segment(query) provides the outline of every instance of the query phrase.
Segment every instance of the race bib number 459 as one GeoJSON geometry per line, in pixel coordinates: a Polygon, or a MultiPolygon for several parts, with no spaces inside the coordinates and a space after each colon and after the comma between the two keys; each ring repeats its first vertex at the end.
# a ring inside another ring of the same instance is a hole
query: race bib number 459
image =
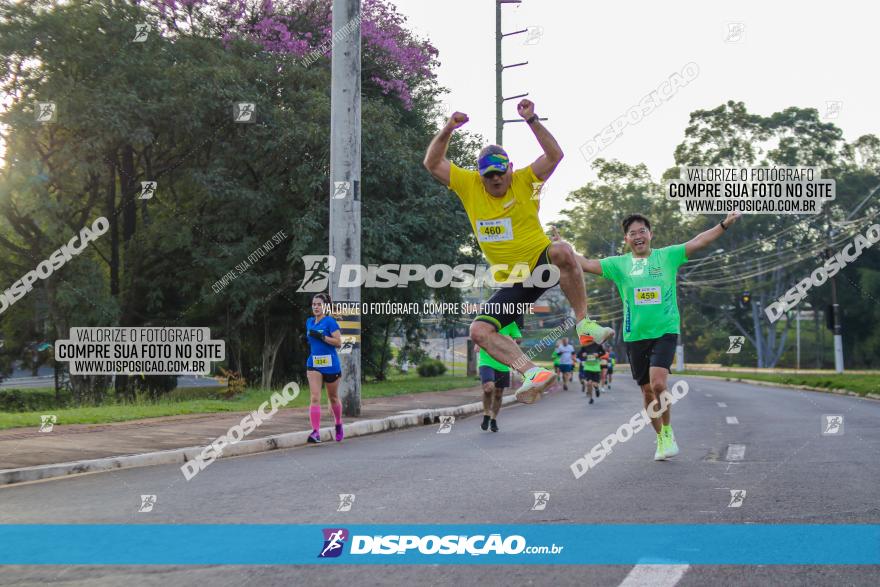
{"type": "Polygon", "coordinates": [[[317,355],[313,357],[313,367],[328,367],[332,366],[332,360],[330,355],[317,355]]]}
{"type": "Polygon", "coordinates": [[[478,241],[484,242],[508,241],[513,239],[512,221],[510,217],[494,220],[477,220],[477,231],[478,241]]]}
{"type": "Polygon", "coordinates": [[[635,288],[635,305],[642,305],[661,304],[661,291],[660,287],[644,287],[640,288],[635,288]]]}

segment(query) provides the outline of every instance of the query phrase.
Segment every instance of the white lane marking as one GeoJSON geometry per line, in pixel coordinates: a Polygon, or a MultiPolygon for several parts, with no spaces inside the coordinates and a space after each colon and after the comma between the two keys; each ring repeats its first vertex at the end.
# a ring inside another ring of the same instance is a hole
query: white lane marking
{"type": "Polygon", "coordinates": [[[619,587],[674,587],[684,575],[690,566],[686,564],[638,564],[633,567],[629,573],[620,584],[619,587]]]}
{"type": "Polygon", "coordinates": [[[739,461],[743,460],[745,451],[745,445],[739,444],[730,444],[728,446],[726,458],[727,461],[739,461]]]}
{"type": "Polygon", "coordinates": [[[727,404],[723,402],[717,402],[717,406],[720,408],[726,408],[727,406],[727,404]]]}
{"type": "Polygon", "coordinates": [[[712,394],[708,394],[708,393],[704,395],[707,397],[713,397],[713,395],[712,394]]]}
{"type": "Polygon", "coordinates": [[[733,416],[728,416],[730,417],[726,417],[726,420],[727,424],[739,424],[738,420],[737,418],[733,416]]]}

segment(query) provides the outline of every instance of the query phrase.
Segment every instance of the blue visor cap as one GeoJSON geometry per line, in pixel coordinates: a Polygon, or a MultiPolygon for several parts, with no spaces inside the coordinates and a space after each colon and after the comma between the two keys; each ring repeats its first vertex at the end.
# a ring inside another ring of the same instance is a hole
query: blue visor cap
{"type": "Polygon", "coordinates": [[[506,153],[500,152],[502,153],[493,152],[495,153],[490,153],[479,159],[478,166],[480,176],[484,176],[488,173],[493,172],[498,172],[505,173],[508,169],[510,165],[509,159],[506,153]]]}

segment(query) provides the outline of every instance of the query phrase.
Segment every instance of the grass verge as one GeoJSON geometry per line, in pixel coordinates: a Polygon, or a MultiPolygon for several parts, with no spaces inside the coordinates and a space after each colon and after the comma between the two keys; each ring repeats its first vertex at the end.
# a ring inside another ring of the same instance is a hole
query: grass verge
{"type": "Polygon", "coordinates": [[[855,392],[864,397],[867,393],[880,394],[880,375],[854,374],[781,374],[759,373],[716,371],[699,371],[685,371],[684,375],[708,375],[733,379],[754,380],[792,385],[798,385],[828,389],[843,389],[855,392]]]}
{"type": "MultiPolygon", "coordinates": [[[[220,399],[216,397],[220,388],[205,387],[201,388],[180,388],[170,393],[168,398],[155,402],[143,402],[72,408],[47,408],[40,411],[18,412],[0,412],[0,429],[23,427],[40,427],[41,415],[54,414],[58,424],[88,424],[118,422],[157,417],[225,412],[252,411],[271,396],[271,391],[251,388],[231,399],[220,399]]],[[[479,385],[479,380],[461,375],[448,375],[426,378],[411,373],[407,375],[396,375],[383,382],[374,382],[363,384],[361,392],[363,399],[465,388],[479,385]]],[[[301,385],[301,392],[295,401],[286,407],[303,407],[309,404],[308,386],[301,385]]],[[[45,390],[26,390],[38,394],[45,390]]],[[[322,392],[323,402],[326,403],[326,392],[322,392]]]]}

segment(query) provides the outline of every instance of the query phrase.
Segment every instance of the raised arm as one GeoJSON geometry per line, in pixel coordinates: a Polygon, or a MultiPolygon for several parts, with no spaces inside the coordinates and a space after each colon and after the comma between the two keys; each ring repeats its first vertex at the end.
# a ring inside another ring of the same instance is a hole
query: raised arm
{"type": "MultiPolygon", "coordinates": [[[[602,276],[602,268],[600,262],[594,259],[587,259],[582,255],[574,251],[572,246],[575,257],[583,272],[589,273],[602,276]]],[[[559,234],[556,226],[551,226],[552,232],[553,233],[551,237],[552,242],[564,242],[559,234]]]]}
{"type": "Polygon", "coordinates": [[[444,127],[432,140],[427,150],[423,163],[425,167],[432,175],[436,179],[444,185],[448,187],[450,183],[450,161],[446,158],[446,154],[451,137],[454,130],[460,127],[469,120],[466,114],[459,112],[454,112],[444,127]]]}
{"type": "Polygon", "coordinates": [[[536,138],[544,153],[531,164],[532,172],[542,181],[548,179],[564,156],[563,152],[559,144],[534,113],[534,103],[524,98],[517,106],[518,113],[528,124],[536,138]]]}
{"type": "Polygon", "coordinates": [[[704,248],[720,237],[733,224],[740,218],[741,213],[737,212],[729,213],[721,223],[699,234],[684,244],[686,256],[690,259],[693,254],[704,248]]]}

